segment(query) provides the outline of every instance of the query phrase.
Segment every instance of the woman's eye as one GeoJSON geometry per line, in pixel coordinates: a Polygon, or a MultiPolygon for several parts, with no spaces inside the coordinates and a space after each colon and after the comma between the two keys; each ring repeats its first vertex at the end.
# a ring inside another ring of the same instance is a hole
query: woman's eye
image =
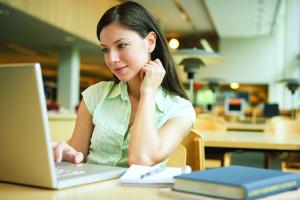
{"type": "Polygon", "coordinates": [[[118,48],[124,48],[128,45],[123,43],[121,44],[120,45],[119,43],[118,48]]]}
{"type": "Polygon", "coordinates": [[[109,51],[109,49],[107,48],[101,48],[101,51],[105,53],[108,53],[109,51]]]}

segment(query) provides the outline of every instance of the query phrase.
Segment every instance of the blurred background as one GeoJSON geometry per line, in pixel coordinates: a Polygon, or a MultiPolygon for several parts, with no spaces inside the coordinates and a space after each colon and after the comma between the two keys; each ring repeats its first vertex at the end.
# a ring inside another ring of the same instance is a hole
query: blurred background
{"type": "MultiPolygon", "coordinates": [[[[279,111],[289,113],[290,109],[299,107],[299,95],[297,91],[292,95],[285,82],[279,80],[299,79],[300,20],[299,13],[299,0],[136,0],[147,8],[156,18],[172,47],[180,76],[187,92],[193,86],[193,95],[192,100],[198,112],[211,111],[217,105],[224,105],[231,98],[241,99],[243,112],[247,115],[252,115],[251,107],[259,106],[263,102],[278,104],[279,111]],[[181,59],[190,57],[203,57],[202,63],[194,76],[192,86],[189,82],[181,59]],[[195,47],[206,51],[190,52],[186,51],[184,55],[179,54],[181,49],[191,50],[195,47]],[[206,61],[207,56],[213,59],[206,61]]],[[[93,84],[103,80],[112,80],[112,75],[106,67],[100,50],[95,31],[98,20],[106,9],[124,1],[108,0],[0,0],[0,63],[41,62],[48,104],[55,102],[68,110],[73,110],[79,102],[81,91],[93,84]],[[73,76],[67,75],[73,73],[73,76]]]]}
{"type": "MultiPolygon", "coordinates": [[[[153,14],[168,40],[182,83],[194,106],[199,118],[203,114],[210,114],[222,118],[226,124],[225,130],[257,131],[262,132],[271,130],[266,128],[267,120],[279,115],[300,121],[299,102],[300,64],[300,0],[136,0],[153,14]],[[255,125],[245,127],[242,123],[255,125]]],[[[107,9],[124,1],[112,0],[0,0],[0,64],[37,62],[41,64],[48,109],[51,129],[53,134],[53,140],[59,140],[69,138],[74,126],[76,115],[76,110],[81,97],[80,93],[89,86],[100,81],[112,80],[112,74],[105,65],[96,35],[96,26],[99,19],[107,9]]],[[[264,154],[243,160],[251,165],[262,158],[264,154]]],[[[233,163],[239,163],[238,153],[233,159],[233,163]]],[[[300,127],[295,132],[300,132],[300,127]]]]}

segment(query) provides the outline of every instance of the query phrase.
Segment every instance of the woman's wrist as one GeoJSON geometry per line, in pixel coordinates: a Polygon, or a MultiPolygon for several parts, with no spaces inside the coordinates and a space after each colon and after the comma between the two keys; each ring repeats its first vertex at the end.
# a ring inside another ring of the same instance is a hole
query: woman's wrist
{"type": "Polygon", "coordinates": [[[141,99],[144,98],[153,98],[154,99],[156,94],[156,90],[151,89],[149,88],[150,89],[145,89],[141,91],[141,99]]]}

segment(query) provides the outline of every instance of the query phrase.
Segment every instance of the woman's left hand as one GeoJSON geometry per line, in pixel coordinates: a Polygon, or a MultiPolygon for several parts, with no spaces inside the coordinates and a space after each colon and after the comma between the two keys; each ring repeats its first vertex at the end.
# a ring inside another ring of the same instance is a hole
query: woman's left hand
{"type": "Polygon", "coordinates": [[[165,71],[161,62],[159,59],[154,59],[156,60],[152,61],[151,60],[146,64],[144,66],[141,70],[140,75],[142,80],[142,84],[141,85],[140,90],[142,94],[145,93],[150,92],[154,94],[155,94],[157,90],[161,84],[166,72],[165,71]]]}

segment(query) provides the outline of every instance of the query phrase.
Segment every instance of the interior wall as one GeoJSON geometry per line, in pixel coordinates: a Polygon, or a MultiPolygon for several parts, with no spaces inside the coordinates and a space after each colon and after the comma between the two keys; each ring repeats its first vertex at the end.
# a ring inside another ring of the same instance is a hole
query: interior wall
{"type": "MultiPolygon", "coordinates": [[[[300,26],[299,22],[300,16],[300,0],[292,0],[290,1],[283,1],[279,16],[271,34],[265,37],[247,38],[221,38],[220,43],[220,52],[225,58],[225,63],[213,65],[201,68],[199,73],[196,79],[199,80],[210,77],[217,78],[222,78],[226,82],[236,81],[237,82],[250,84],[252,83],[269,84],[269,101],[279,103],[281,109],[290,109],[292,106],[292,98],[290,93],[286,88],[283,83],[278,83],[278,80],[289,78],[300,78],[300,66],[299,62],[300,46],[300,26]]],[[[299,107],[300,104],[299,99],[300,92],[298,91],[295,98],[295,106],[299,107]]]]}
{"type": "Polygon", "coordinates": [[[111,1],[103,0],[76,0],[76,2],[73,0],[37,0],[0,0],[0,2],[4,3],[14,8],[22,11],[45,22],[60,28],[66,31],[74,34],[86,40],[99,45],[96,37],[96,26],[100,18],[105,11],[109,8],[119,3],[119,1],[115,0],[109,0],[111,1]]]}
{"type": "MultiPolygon", "coordinates": [[[[300,50],[300,0],[290,0],[288,1],[283,1],[281,11],[281,15],[278,19],[277,26],[278,41],[277,42],[278,46],[277,50],[282,58],[281,63],[283,67],[279,75],[278,79],[287,79],[291,78],[300,80],[300,64],[299,60],[300,50]]],[[[293,97],[290,92],[285,86],[285,84],[271,84],[270,93],[272,98],[277,100],[280,102],[281,108],[285,109],[289,109],[299,107],[300,103],[299,99],[300,95],[299,89],[293,97]]]]}
{"type": "MultiPolygon", "coordinates": [[[[284,74],[286,78],[292,78],[300,80],[300,0],[293,0],[291,1],[286,1],[286,5],[285,26],[284,28],[286,33],[284,38],[285,42],[285,49],[284,47],[285,52],[284,56],[285,56],[284,62],[285,68],[284,74]]],[[[290,105],[293,107],[300,107],[300,93],[299,88],[293,98],[289,91],[289,98],[285,98],[285,105],[290,105]],[[291,102],[294,102],[293,105],[291,105],[291,102]]]]}
{"type": "Polygon", "coordinates": [[[243,83],[268,83],[272,78],[276,72],[277,65],[274,59],[276,56],[274,37],[270,36],[271,37],[255,38],[222,38],[220,42],[220,52],[225,58],[225,63],[213,65],[201,68],[199,74],[197,78],[199,79],[211,77],[222,78],[226,82],[234,82],[232,81],[243,83]]]}

